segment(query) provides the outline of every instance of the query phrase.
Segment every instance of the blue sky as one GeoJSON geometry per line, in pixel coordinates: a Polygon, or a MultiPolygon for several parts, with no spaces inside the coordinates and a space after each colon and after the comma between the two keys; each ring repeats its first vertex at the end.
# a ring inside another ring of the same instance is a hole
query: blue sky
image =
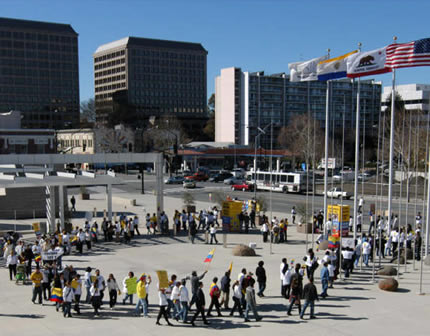
{"type": "MultiPolygon", "coordinates": [[[[92,54],[99,45],[127,36],[134,36],[195,42],[200,42],[208,51],[208,97],[214,90],[214,79],[223,67],[237,66],[247,71],[264,70],[268,73],[288,72],[288,63],[308,59],[322,55],[330,48],[332,56],[337,56],[355,49],[360,41],[363,45],[362,50],[371,50],[391,43],[395,34],[401,43],[430,36],[430,2],[423,0],[324,1],[256,0],[160,0],[156,1],[134,0],[67,0],[0,0],[0,16],[24,19],[68,23],[79,33],[80,77],[81,101],[94,96],[92,54]]],[[[430,67],[400,69],[397,74],[398,83],[430,83],[430,67]]],[[[390,75],[374,76],[385,85],[391,85],[390,75]]]]}

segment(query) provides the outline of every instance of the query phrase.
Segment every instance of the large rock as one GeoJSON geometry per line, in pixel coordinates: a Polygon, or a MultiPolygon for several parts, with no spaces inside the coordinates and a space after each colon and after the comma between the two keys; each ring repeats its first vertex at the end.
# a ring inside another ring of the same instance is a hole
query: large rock
{"type": "Polygon", "coordinates": [[[321,242],[318,247],[319,250],[324,251],[328,249],[328,240],[325,240],[321,242]]]}
{"type": "Polygon", "coordinates": [[[387,291],[391,291],[393,292],[397,290],[399,285],[397,281],[393,278],[390,278],[386,279],[380,280],[378,285],[381,290],[387,291]]]}
{"type": "Polygon", "coordinates": [[[385,266],[377,272],[378,275],[389,276],[397,275],[397,269],[392,266],[385,266]]]}
{"type": "Polygon", "coordinates": [[[245,245],[238,245],[234,247],[233,251],[233,255],[236,256],[256,256],[255,250],[245,245]]]}

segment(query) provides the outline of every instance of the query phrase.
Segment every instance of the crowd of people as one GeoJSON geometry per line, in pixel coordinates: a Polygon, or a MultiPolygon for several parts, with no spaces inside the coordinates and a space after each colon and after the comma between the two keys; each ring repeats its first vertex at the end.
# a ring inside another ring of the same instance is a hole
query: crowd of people
{"type": "MultiPolygon", "coordinates": [[[[107,303],[112,310],[117,305],[118,297],[122,294],[122,304],[134,305],[132,312],[135,316],[149,317],[149,288],[153,280],[147,272],[137,276],[131,270],[120,283],[111,273],[105,278],[99,269],[86,268],[84,274],[79,274],[72,265],[62,265],[62,252],[53,260],[41,260],[34,256],[43,255],[42,251],[57,251],[62,248],[70,254],[69,240],[56,234],[51,236],[44,236],[34,242],[9,240],[3,250],[10,273],[10,279],[14,280],[14,269],[18,263],[25,262],[28,278],[33,284],[31,300],[34,304],[52,303],[65,318],[81,314],[81,307],[91,305],[95,316],[99,316],[101,307],[107,303]],[[27,252],[26,259],[18,259],[15,255],[22,255],[23,251],[31,251],[31,255],[27,252]]],[[[155,324],[160,324],[162,317],[170,325],[172,319],[193,325],[200,316],[204,324],[209,324],[208,318],[212,317],[212,311],[216,310],[217,316],[238,316],[246,322],[251,321],[251,315],[257,322],[263,318],[258,312],[256,296],[263,299],[267,281],[267,274],[262,259],[255,268],[255,274],[243,268],[233,280],[230,267],[220,278],[214,276],[206,292],[202,281],[208,271],[198,275],[195,271],[191,274],[178,277],[174,274],[170,276],[168,286],[161,288],[157,284],[158,300],[158,312],[155,324]],[[188,313],[195,304],[195,310],[192,316],[188,313]],[[187,286],[190,282],[190,292],[187,286]]],[[[328,296],[322,271],[321,276],[323,287],[319,297],[313,281],[313,274],[319,263],[323,262],[322,270],[326,270],[327,263],[332,264],[332,257],[318,262],[311,249],[304,259],[305,265],[296,264],[289,269],[285,258],[281,265],[281,295],[287,299],[286,310],[289,316],[294,305],[298,305],[301,319],[307,307],[311,308],[310,316],[314,319],[314,300],[328,296]],[[310,282],[303,287],[303,278],[306,273],[310,282]],[[302,310],[301,300],[306,300],[302,310]]],[[[76,245],[76,252],[80,254],[80,246],[76,245]]],[[[78,232],[84,231],[78,228],[78,232]]]]}

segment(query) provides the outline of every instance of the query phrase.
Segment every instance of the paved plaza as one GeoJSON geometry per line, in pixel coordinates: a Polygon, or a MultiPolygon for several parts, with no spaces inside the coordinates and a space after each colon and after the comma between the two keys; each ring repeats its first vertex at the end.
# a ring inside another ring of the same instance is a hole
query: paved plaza
{"type": "MultiPolygon", "coordinates": [[[[289,226],[287,244],[272,244],[272,254],[269,243],[263,244],[261,235],[258,231],[247,234],[228,234],[227,246],[217,245],[213,261],[203,281],[207,303],[210,282],[214,276],[221,277],[233,261],[232,279],[236,279],[240,270],[244,268],[255,273],[258,261],[264,260],[268,279],[265,298],[257,298],[258,309],[263,321],[245,323],[242,318],[225,316],[209,318],[211,325],[205,327],[198,319],[195,327],[172,320],[173,327],[155,325],[158,305],[156,270],[167,270],[169,274],[177,274],[180,280],[195,270],[200,274],[208,266],[202,262],[213,246],[204,244],[204,237],[201,233],[196,244],[190,244],[186,236],[169,237],[140,235],[129,245],[114,243],[98,243],[90,254],[85,251],[81,256],[74,253],[63,258],[63,264],[71,264],[82,274],[87,266],[100,269],[105,278],[112,272],[120,284],[129,271],[150,273],[154,281],[149,288],[150,318],[133,317],[134,306],[119,304],[112,310],[104,303],[100,317],[93,318],[93,308],[84,304],[81,315],[66,319],[55,308],[51,302],[42,306],[31,303],[31,285],[17,285],[9,280],[7,270],[3,268],[0,273],[2,287],[0,297],[0,319],[2,335],[75,335],[79,333],[96,333],[100,335],[136,335],[140,334],[161,335],[209,335],[215,331],[231,335],[260,335],[264,333],[298,335],[405,335],[429,335],[425,324],[430,312],[430,295],[417,295],[419,288],[419,263],[413,269],[412,260],[407,266],[407,272],[401,272],[399,291],[392,293],[379,290],[376,283],[371,281],[372,277],[371,268],[363,267],[354,272],[348,280],[335,282],[334,289],[329,289],[329,297],[316,303],[317,320],[309,320],[308,310],[304,320],[300,320],[296,308],[291,317],[286,314],[286,300],[280,296],[279,263],[284,256],[289,261],[301,262],[305,252],[305,235],[296,232],[296,226],[289,226]],[[232,248],[241,243],[248,245],[251,241],[257,244],[256,257],[236,257],[232,255],[232,248]]],[[[139,228],[142,233],[146,233],[143,219],[146,212],[155,212],[155,196],[116,192],[114,200],[114,211],[137,214],[141,219],[139,228]],[[130,205],[129,199],[136,199],[137,206],[130,205]]],[[[77,209],[81,215],[95,208],[100,211],[106,208],[105,196],[101,189],[94,188],[89,201],[77,200],[77,209]]],[[[171,220],[174,209],[182,209],[181,199],[165,197],[165,208],[171,220]]],[[[430,294],[430,267],[424,267],[423,291],[430,294]]],[[[208,208],[211,203],[197,202],[197,209],[208,208]]],[[[73,225],[82,225],[85,217],[73,219],[73,225]]],[[[316,272],[316,285],[320,293],[319,267],[316,272]]],[[[287,217],[286,213],[275,212],[274,216],[287,217]]],[[[323,254],[320,250],[316,255],[322,259],[323,254]]],[[[222,234],[218,234],[218,240],[222,243],[222,234]]]]}

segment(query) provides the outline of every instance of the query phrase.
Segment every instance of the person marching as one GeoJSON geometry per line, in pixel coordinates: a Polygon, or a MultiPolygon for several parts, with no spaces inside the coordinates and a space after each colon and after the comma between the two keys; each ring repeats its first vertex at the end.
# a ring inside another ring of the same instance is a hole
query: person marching
{"type": "Polygon", "coordinates": [[[160,288],[159,291],[159,303],[160,309],[157,317],[156,324],[157,325],[161,325],[159,321],[160,321],[161,317],[163,316],[169,326],[172,326],[168,318],[167,309],[168,303],[164,288],[160,288]]]}

